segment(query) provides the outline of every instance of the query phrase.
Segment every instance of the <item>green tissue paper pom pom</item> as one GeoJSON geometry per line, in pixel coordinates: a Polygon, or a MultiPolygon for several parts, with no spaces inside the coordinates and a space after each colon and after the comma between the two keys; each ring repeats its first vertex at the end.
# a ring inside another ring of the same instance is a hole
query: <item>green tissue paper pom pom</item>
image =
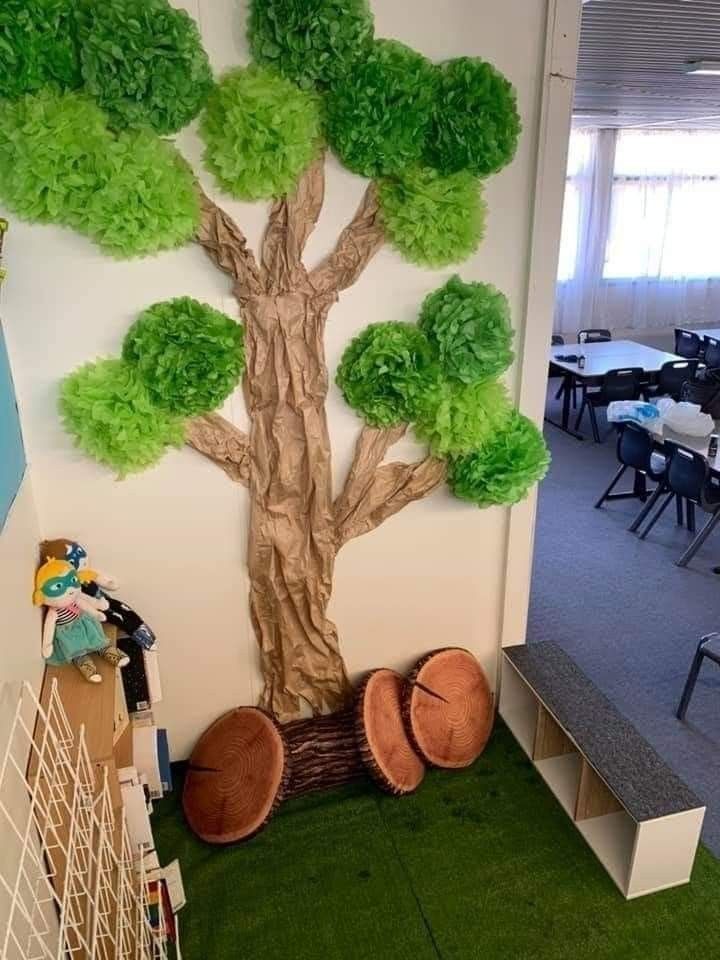
{"type": "Polygon", "coordinates": [[[2,0],[0,7],[0,97],[14,98],[39,89],[46,84],[54,84],[61,88],[77,88],[81,82],[72,0],[2,0]]]}
{"type": "Polygon", "coordinates": [[[378,182],[379,197],[385,231],[389,240],[407,260],[418,265],[436,268],[463,261],[476,250],[484,234],[486,207],[482,197],[481,186],[473,175],[462,171],[445,178],[432,168],[419,167],[408,170],[397,178],[385,178],[378,182]]]}
{"type": "Polygon", "coordinates": [[[336,375],[336,381],[346,401],[369,425],[385,427],[414,420],[421,400],[432,387],[436,376],[436,371],[430,347],[425,337],[415,325],[389,322],[370,325],[350,342],[344,353],[336,375]]]}
{"type": "Polygon", "coordinates": [[[419,161],[429,129],[437,85],[437,69],[425,57],[399,42],[391,40],[376,40],[367,56],[354,63],[352,69],[328,92],[326,124],[329,142],[345,165],[358,174],[369,177],[397,174],[419,161]]]}
{"type": "Polygon", "coordinates": [[[541,433],[529,419],[514,410],[505,428],[495,433],[477,450],[467,455],[451,459],[448,465],[448,483],[455,496],[473,502],[482,507],[498,504],[513,504],[523,499],[533,485],[545,476],[550,462],[550,456],[541,433]]]}
{"type": "Polygon", "coordinates": [[[228,316],[187,296],[155,304],[144,311],[128,331],[123,348],[123,359],[137,372],[157,405],[174,414],[188,416],[212,411],[222,403],[237,385],[244,366],[244,328],[228,316]]]}
{"type": "Polygon", "coordinates": [[[223,77],[210,96],[200,126],[200,134],[206,145],[204,160],[225,191],[240,199],[253,200],[281,196],[294,188],[298,178],[317,154],[321,139],[321,120],[318,101],[314,95],[300,90],[292,83],[271,69],[256,66],[231,70],[223,77]]]}
{"type": "Polygon", "coordinates": [[[521,129],[517,106],[515,90],[507,79],[490,64],[476,58],[463,57],[445,62],[440,69],[441,80],[434,110],[432,129],[427,141],[426,161],[446,175],[465,169],[480,177],[495,173],[513,159],[521,129]]]}
{"type": "Polygon", "coordinates": [[[60,393],[60,409],[65,428],[73,437],[77,446],[91,457],[117,471],[119,477],[145,469],[158,461],[170,446],[180,447],[184,441],[184,431],[180,421],[167,415],[153,404],[146,388],[130,367],[118,359],[103,359],[83,365],[63,380],[60,393]]]}
{"type": "Polygon", "coordinates": [[[82,72],[85,88],[109,114],[114,126],[149,125],[162,134],[175,132],[191,121],[200,110],[212,86],[212,74],[196,22],[184,11],[175,9],[165,0],[82,0],[78,12],[78,29],[82,72]]]}
{"type": "Polygon", "coordinates": [[[476,384],[463,384],[446,381],[439,382],[421,404],[414,430],[418,438],[428,444],[433,454],[442,457],[454,454],[468,453],[486,442],[495,432],[503,429],[511,416],[512,409],[505,386],[496,380],[489,380],[476,384]]]}
{"type": "Polygon", "coordinates": [[[456,274],[443,286],[429,295],[422,305],[419,324],[438,353],[441,368],[447,377],[466,383],[471,383],[495,376],[507,369],[513,359],[509,305],[505,296],[491,285],[482,283],[464,283],[456,274]]]}
{"type": "Polygon", "coordinates": [[[373,20],[367,0],[251,0],[249,23],[249,36],[251,51],[256,61],[272,66],[303,88],[309,88],[316,84],[327,87],[340,77],[347,67],[371,42],[373,35],[373,20]]]}

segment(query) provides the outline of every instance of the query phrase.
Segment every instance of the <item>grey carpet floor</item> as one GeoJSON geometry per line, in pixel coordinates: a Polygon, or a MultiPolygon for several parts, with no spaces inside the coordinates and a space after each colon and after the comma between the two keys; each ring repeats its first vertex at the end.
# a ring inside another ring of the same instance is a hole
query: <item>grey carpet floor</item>
{"type": "MultiPolygon", "coordinates": [[[[720,530],[714,533],[686,570],[673,564],[689,541],[688,531],[676,526],[674,508],[669,508],[644,542],[625,530],[641,507],[636,501],[614,501],[597,510],[592,505],[617,469],[614,435],[601,445],[577,441],[547,425],[545,432],[554,459],[549,473],[540,489],[536,543],[528,629],[528,641],[554,640],[561,645],[675,770],[708,805],[703,840],[720,857],[720,668],[706,661],[685,724],[673,716],[700,635],[720,627],[720,576],[712,574],[712,567],[720,562],[720,530]]],[[[559,416],[559,404],[549,403],[549,412],[559,416]]],[[[698,525],[706,516],[698,511],[698,525]]]]}

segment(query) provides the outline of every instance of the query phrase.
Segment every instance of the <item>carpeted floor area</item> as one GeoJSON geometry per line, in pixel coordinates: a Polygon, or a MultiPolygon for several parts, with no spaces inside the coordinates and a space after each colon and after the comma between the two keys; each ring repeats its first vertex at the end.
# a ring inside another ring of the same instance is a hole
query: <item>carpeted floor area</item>
{"type": "MultiPolygon", "coordinates": [[[[545,432],[553,454],[551,470],[540,491],[528,633],[528,641],[554,640],[565,648],[593,680],[708,805],[703,841],[720,857],[720,668],[705,664],[685,724],[673,716],[700,635],[720,628],[720,577],[712,573],[712,567],[720,562],[720,532],[714,533],[686,570],[673,564],[689,541],[689,533],[675,524],[674,511],[668,510],[644,542],[625,530],[640,508],[635,501],[614,501],[595,511],[593,504],[617,468],[614,438],[601,445],[575,440],[548,426],[545,432]]],[[[551,412],[558,417],[559,405],[551,405],[551,412]]]]}
{"type": "Polygon", "coordinates": [[[431,771],[416,794],[402,799],[383,796],[368,782],[286,803],[264,832],[245,845],[214,849],[196,840],[183,822],[178,790],[157,805],[153,828],[161,862],[180,857],[188,902],[180,917],[184,960],[227,960],[238,956],[261,960],[536,960],[669,960],[690,960],[718,954],[717,902],[720,895],[720,864],[701,848],[691,885],[626,903],[503,725],[499,725],[485,754],[471,769],[455,773],[431,771]]]}

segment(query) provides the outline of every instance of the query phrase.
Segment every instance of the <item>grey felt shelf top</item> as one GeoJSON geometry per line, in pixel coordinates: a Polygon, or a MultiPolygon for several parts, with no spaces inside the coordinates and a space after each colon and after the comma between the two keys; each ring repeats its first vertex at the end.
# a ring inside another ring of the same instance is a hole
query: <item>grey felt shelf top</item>
{"type": "Polygon", "coordinates": [[[505,648],[505,654],[576,744],[580,751],[598,772],[630,815],[638,822],[659,818],[705,806],[666,764],[632,725],[594,685],[561,647],[551,641],[505,648]]]}

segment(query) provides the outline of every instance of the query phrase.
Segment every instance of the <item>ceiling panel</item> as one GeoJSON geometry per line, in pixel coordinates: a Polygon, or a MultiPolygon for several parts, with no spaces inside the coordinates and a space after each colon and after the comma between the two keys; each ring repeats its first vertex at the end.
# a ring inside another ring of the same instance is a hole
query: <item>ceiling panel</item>
{"type": "Polygon", "coordinates": [[[699,59],[720,59],[720,0],[590,0],[584,5],[575,103],[576,123],[606,126],[653,125],[686,128],[697,126],[720,127],[720,76],[689,76],[683,70],[687,61],[699,59]]]}

